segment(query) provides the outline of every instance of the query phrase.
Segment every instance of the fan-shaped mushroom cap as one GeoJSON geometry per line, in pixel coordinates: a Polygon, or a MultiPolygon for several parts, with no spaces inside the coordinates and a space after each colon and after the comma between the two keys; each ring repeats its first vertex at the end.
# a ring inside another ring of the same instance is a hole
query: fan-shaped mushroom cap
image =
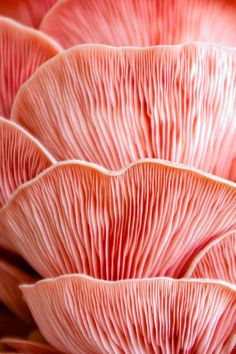
{"type": "Polygon", "coordinates": [[[73,159],[80,159],[100,164],[110,169],[118,169],[137,159],[150,157],[185,163],[226,178],[230,175],[232,161],[236,155],[236,126],[235,122],[236,100],[236,50],[198,43],[192,43],[181,46],[155,47],[146,49],[128,48],[114,48],[102,46],[77,46],[63,53],[42,66],[20,90],[15,100],[11,116],[13,120],[23,125],[45,145],[58,160],[73,159]]]}
{"type": "MultiPolygon", "coordinates": [[[[22,184],[31,179],[55,162],[55,160],[38,141],[22,128],[13,122],[0,117],[0,197],[0,208],[5,204],[13,192],[22,184]]],[[[13,251],[15,251],[14,246],[9,243],[6,238],[0,236],[0,247],[13,251]]]]}
{"type": "Polygon", "coordinates": [[[160,44],[177,44],[192,40],[221,43],[226,45],[235,46],[236,42],[236,4],[235,0],[149,0],[64,0],[58,2],[46,15],[43,20],[41,25],[41,29],[57,40],[65,47],[69,47],[77,44],[86,43],[99,43],[117,46],[146,46],[160,44]]]}
{"type": "Polygon", "coordinates": [[[26,131],[22,128],[14,123],[0,117],[0,149],[1,153],[0,158],[0,208],[4,205],[16,188],[27,181],[31,179],[48,167],[52,165],[55,161],[42,145],[26,131]]]}
{"type": "Polygon", "coordinates": [[[0,301],[12,311],[16,315],[25,321],[32,322],[32,318],[26,304],[25,303],[22,298],[22,294],[18,288],[19,284],[26,283],[32,283],[35,279],[14,265],[0,258],[0,301]]]}
{"type": "Polygon", "coordinates": [[[142,160],[118,172],[110,172],[95,165],[73,161],[56,164],[34,179],[20,187],[0,212],[0,223],[1,237],[6,238],[16,249],[42,276],[47,277],[76,272],[83,273],[99,278],[112,280],[128,278],[135,278],[162,275],[180,277],[192,259],[210,241],[229,231],[236,229],[236,184],[178,165],[156,160],[142,160]]]}
{"type": "Polygon", "coordinates": [[[21,25],[14,21],[0,16],[0,46],[1,50],[0,57],[0,68],[1,72],[0,81],[0,115],[9,118],[13,101],[17,92],[21,86],[35,71],[40,65],[60,52],[60,47],[53,40],[39,32],[28,27],[21,25]]]}
{"type": "Polygon", "coordinates": [[[4,0],[0,0],[0,15],[12,18],[26,25],[33,27],[38,28],[40,24],[42,19],[46,13],[58,0],[8,0],[10,1],[4,0]]]}
{"type": "Polygon", "coordinates": [[[72,353],[174,353],[222,353],[229,354],[235,345],[236,288],[226,283],[207,280],[175,280],[168,278],[133,280],[114,282],[101,281],[79,275],[70,275],[41,281],[31,286],[22,286],[21,289],[28,305],[43,335],[55,348],[72,353]]]}
{"type": "Polygon", "coordinates": [[[196,257],[192,262],[188,270],[185,275],[186,277],[199,278],[204,278],[221,279],[232,283],[236,285],[236,231],[234,231],[218,238],[208,244],[196,257]]]}

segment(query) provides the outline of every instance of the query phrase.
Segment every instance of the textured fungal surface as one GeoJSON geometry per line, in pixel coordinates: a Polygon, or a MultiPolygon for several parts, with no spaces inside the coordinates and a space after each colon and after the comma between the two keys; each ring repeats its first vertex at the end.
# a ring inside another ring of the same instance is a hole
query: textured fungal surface
{"type": "Polygon", "coordinates": [[[0,353],[39,354],[236,354],[236,0],[0,0],[0,353]]]}
{"type": "Polygon", "coordinates": [[[37,31],[21,25],[14,21],[0,16],[0,69],[1,73],[0,78],[0,115],[9,118],[13,101],[17,92],[21,86],[35,71],[40,65],[58,53],[60,49],[58,45],[53,40],[37,31]]]}
{"type": "Polygon", "coordinates": [[[51,166],[54,160],[48,152],[29,134],[23,129],[14,123],[0,117],[0,208],[3,206],[17,187],[31,179],[48,167],[51,166]]]}
{"type": "Polygon", "coordinates": [[[46,13],[58,0],[10,0],[8,1],[4,0],[0,0],[0,15],[2,16],[9,17],[13,19],[31,27],[38,28],[40,24],[42,19],[46,13]]]}
{"type": "Polygon", "coordinates": [[[32,286],[25,286],[21,287],[27,303],[40,329],[45,337],[53,346],[66,352],[75,353],[168,353],[222,353],[229,354],[234,346],[236,306],[236,293],[234,288],[219,282],[184,280],[177,281],[167,278],[113,282],[100,281],[78,275],[72,275],[39,282],[32,286]]]}
{"type": "Polygon", "coordinates": [[[215,240],[208,245],[196,257],[193,261],[188,270],[185,276],[195,278],[205,278],[220,279],[236,284],[236,231],[226,235],[215,240]]]}
{"type": "Polygon", "coordinates": [[[55,157],[62,160],[75,158],[97,163],[110,169],[118,169],[137,159],[149,157],[184,163],[226,178],[232,176],[232,162],[236,155],[236,127],[235,122],[236,96],[235,86],[236,82],[236,51],[213,45],[194,43],[181,46],[165,47],[155,47],[147,49],[115,48],[100,46],[77,46],[63,53],[41,67],[37,72],[20,90],[15,100],[11,116],[13,120],[23,125],[43,143],[55,157]]]}
{"type": "Polygon", "coordinates": [[[215,42],[232,46],[236,45],[236,4],[235,0],[126,0],[65,0],[60,2],[47,13],[42,22],[41,29],[60,42],[63,46],[67,48],[74,45],[84,43],[98,43],[119,46],[145,46],[161,44],[177,44],[186,42],[191,40],[198,41],[215,42]]]}
{"type": "Polygon", "coordinates": [[[111,280],[157,276],[162,275],[176,277],[180,277],[191,260],[207,243],[219,236],[236,228],[236,188],[234,184],[184,167],[154,160],[144,161],[133,164],[125,170],[115,173],[89,164],[76,162],[67,162],[54,165],[38,177],[18,189],[10,200],[0,211],[0,223],[1,237],[5,239],[44,277],[49,277],[67,273],[84,273],[98,278],[111,280]]]}

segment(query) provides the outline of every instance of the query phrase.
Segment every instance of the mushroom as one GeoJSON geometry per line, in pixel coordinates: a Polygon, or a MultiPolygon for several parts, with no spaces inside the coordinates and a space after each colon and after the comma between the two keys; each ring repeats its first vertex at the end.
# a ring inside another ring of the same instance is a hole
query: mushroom
{"type": "Polygon", "coordinates": [[[179,353],[230,353],[234,346],[235,336],[236,299],[236,287],[224,282],[198,279],[184,280],[176,280],[168,278],[163,278],[127,280],[112,282],[99,280],[84,276],[75,274],[40,281],[34,285],[21,286],[24,297],[42,333],[51,345],[66,353],[96,354],[113,353],[150,353],[179,353]]]}
{"type": "Polygon", "coordinates": [[[55,160],[38,141],[25,130],[15,123],[0,117],[0,149],[1,153],[0,158],[0,208],[5,204],[13,192],[22,184],[30,180],[55,162],[55,160]]]}
{"type": "Polygon", "coordinates": [[[37,137],[58,160],[77,159],[97,163],[109,169],[117,170],[136,160],[143,158],[158,158],[183,163],[226,178],[232,174],[232,164],[236,155],[236,130],[235,119],[236,97],[236,50],[209,44],[191,43],[180,46],[162,46],[143,49],[133,48],[114,48],[103,46],[77,46],[62,53],[40,67],[37,71],[21,88],[16,97],[11,114],[11,119],[24,127],[37,137]]]}
{"type": "Polygon", "coordinates": [[[236,231],[225,234],[217,238],[208,244],[196,257],[192,262],[184,277],[200,278],[221,279],[230,282],[236,285],[236,231]]]}
{"type": "Polygon", "coordinates": [[[215,42],[231,46],[235,46],[236,42],[236,28],[235,24],[236,8],[236,0],[61,0],[48,11],[43,20],[40,29],[54,38],[66,48],[70,47],[77,44],[90,43],[99,43],[117,46],[147,46],[161,44],[177,44],[186,42],[190,40],[198,41],[215,42]]]}
{"type": "Polygon", "coordinates": [[[0,68],[1,72],[0,79],[0,85],[1,89],[0,94],[0,115],[6,118],[10,118],[10,113],[15,96],[21,86],[35,71],[40,65],[60,52],[60,46],[53,40],[44,34],[40,32],[19,24],[11,19],[0,17],[0,45],[1,49],[0,62],[0,68]]]}
{"type": "Polygon", "coordinates": [[[236,185],[231,182],[212,176],[185,166],[152,159],[137,161],[121,171],[113,172],[87,162],[69,161],[55,164],[30,181],[18,188],[0,211],[0,237],[4,239],[39,273],[44,277],[51,277],[67,273],[82,273],[102,279],[114,280],[132,278],[163,276],[180,277],[184,275],[193,258],[211,241],[223,234],[236,229],[236,185]]]}

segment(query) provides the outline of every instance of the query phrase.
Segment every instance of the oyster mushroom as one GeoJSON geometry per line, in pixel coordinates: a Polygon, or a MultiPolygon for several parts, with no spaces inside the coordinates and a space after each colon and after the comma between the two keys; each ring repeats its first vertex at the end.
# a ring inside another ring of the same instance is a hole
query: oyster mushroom
{"type": "Polygon", "coordinates": [[[232,166],[236,153],[236,126],[235,121],[236,99],[236,50],[200,43],[190,43],[182,46],[154,47],[146,49],[128,48],[113,48],[101,46],[78,46],[60,54],[42,66],[21,88],[16,96],[10,118],[23,126],[39,139],[58,160],[73,159],[80,159],[96,163],[111,169],[117,170],[140,158],[158,158],[183,163],[226,178],[232,176],[232,166]]]}
{"type": "Polygon", "coordinates": [[[111,172],[97,166],[80,162],[64,162],[54,165],[32,180],[19,187],[0,211],[0,236],[5,239],[22,255],[33,268],[44,277],[50,277],[68,273],[82,273],[99,278],[111,280],[146,277],[164,276],[180,277],[184,274],[193,258],[211,241],[223,234],[236,229],[236,184],[208,175],[184,166],[151,159],[137,162],[118,172],[111,172]]]}
{"type": "Polygon", "coordinates": [[[114,282],[101,281],[80,275],[67,275],[55,279],[43,280],[33,285],[20,286],[24,297],[42,333],[51,345],[67,353],[97,353],[202,353],[230,353],[234,346],[235,337],[236,291],[234,286],[223,282],[206,280],[176,280],[164,278],[133,280],[114,282]]]}
{"type": "Polygon", "coordinates": [[[0,17],[0,45],[1,49],[0,56],[0,71],[1,69],[0,84],[1,88],[0,93],[0,115],[9,118],[13,101],[17,92],[21,86],[35,71],[42,63],[59,53],[60,49],[58,44],[47,36],[35,30],[19,24],[16,22],[7,18],[0,17]]]}
{"type": "Polygon", "coordinates": [[[205,278],[220,279],[236,284],[236,231],[234,231],[218,238],[208,244],[196,257],[193,261],[185,275],[186,277],[197,278],[205,278]]]}
{"type": "Polygon", "coordinates": [[[61,0],[52,8],[48,11],[43,20],[40,29],[54,38],[66,48],[77,44],[86,43],[96,43],[107,44],[117,46],[147,46],[161,44],[178,44],[192,40],[199,41],[215,42],[232,46],[236,45],[236,0],[230,0],[117,0],[61,0]]]}
{"type": "Polygon", "coordinates": [[[6,203],[12,193],[22,184],[28,181],[44,170],[55,162],[55,160],[37,140],[21,127],[10,121],[0,117],[0,149],[1,153],[0,158],[0,208],[6,203]]]}
{"type": "Polygon", "coordinates": [[[31,27],[38,28],[43,18],[46,13],[58,0],[12,0],[8,1],[4,0],[0,0],[0,15],[5,17],[9,17],[13,19],[31,27]]]}

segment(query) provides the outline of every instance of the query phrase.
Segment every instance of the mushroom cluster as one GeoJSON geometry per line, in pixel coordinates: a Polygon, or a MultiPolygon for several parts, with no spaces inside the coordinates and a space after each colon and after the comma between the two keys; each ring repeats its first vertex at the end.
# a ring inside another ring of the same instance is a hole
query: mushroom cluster
{"type": "Polygon", "coordinates": [[[233,354],[236,350],[236,0],[0,0],[0,338],[0,353],[43,354],[196,354],[233,354]]]}

